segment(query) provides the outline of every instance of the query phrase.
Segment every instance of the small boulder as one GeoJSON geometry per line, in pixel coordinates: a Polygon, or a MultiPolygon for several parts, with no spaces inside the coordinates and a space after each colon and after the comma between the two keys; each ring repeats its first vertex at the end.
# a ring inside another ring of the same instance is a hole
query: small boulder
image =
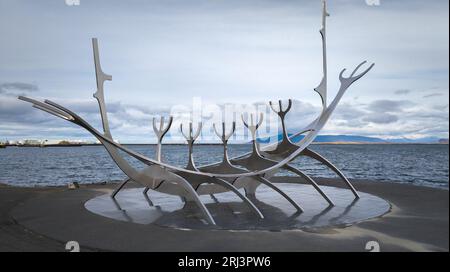
{"type": "Polygon", "coordinates": [[[77,189],[80,187],[78,182],[70,182],[72,183],[68,183],[68,189],[72,190],[77,189]]]}

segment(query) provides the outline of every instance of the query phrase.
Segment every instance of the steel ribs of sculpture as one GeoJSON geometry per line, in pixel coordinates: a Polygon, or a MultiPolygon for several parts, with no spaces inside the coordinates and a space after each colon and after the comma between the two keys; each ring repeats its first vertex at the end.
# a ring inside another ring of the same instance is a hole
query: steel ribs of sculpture
{"type": "Polygon", "coordinates": [[[32,103],[34,107],[80,126],[95,136],[106,149],[114,161],[128,177],[114,191],[110,196],[114,198],[121,189],[130,181],[134,181],[145,187],[143,192],[146,196],[149,189],[156,191],[179,196],[187,203],[192,203],[198,206],[207,222],[212,225],[216,224],[214,219],[204,204],[200,200],[199,195],[212,195],[229,191],[233,192],[248,205],[258,218],[264,218],[262,212],[253,204],[252,200],[259,185],[264,184],[278,193],[293,205],[299,212],[303,212],[303,208],[269,179],[280,169],[286,170],[300,177],[314,187],[317,192],[332,206],[334,205],[332,200],[310,176],[289,164],[293,160],[299,156],[306,156],[318,161],[335,172],[352,192],[355,198],[359,198],[358,193],[346,177],[340,170],[324,157],[308,148],[328,120],[347,89],[356,81],[365,75],[375,64],[371,64],[366,70],[356,74],[365,61],[359,64],[348,77],[344,77],[345,68],[339,75],[340,87],[335,97],[331,103],[327,105],[327,67],[326,44],[326,19],[328,15],[326,4],[323,0],[322,25],[320,32],[322,38],[323,60],[323,78],[318,87],[314,89],[319,95],[322,101],[322,111],[316,119],[299,132],[289,136],[287,132],[285,117],[293,105],[291,99],[285,109],[280,100],[276,108],[272,102],[269,103],[272,110],[278,114],[282,125],[282,139],[275,144],[261,147],[257,142],[256,133],[263,120],[263,113],[257,117],[249,113],[249,120],[245,120],[242,115],[242,121],[251,134],[252,138],[252,152],[233,158],[229,158],[227,149],[229,139],[234,133],[236,126],[235,121],[227,131],[226,124],[222,123],[219,130],[214,123],[214,131],[223,143],[223,158],[221,162],[203,166],[196,166],[193,157],[194,142],[200,134],[203,125],[199,122],[195,131],[191,122],[187,129],[181,124],[180,129],[188,144],[188,165],[184,168],[176,167],[161,161],[161,150],[163,138],[169,130],[173,120],[172,116],[165,124],[164,116],[160,118],[159,127],[153,118],[153,129],[157,137],[156,160],[146,157],[114,141],[109,126],[103,87],[105,81],[111,81],[112,77],[104,73],[101,68],[97,38],[92,40],[97,84],[97,90],[94,95],[98,102],[103,128],[103,133],[98,131],[75,113],[60,105],[48,100],[41,102],[27,97],[19,96],[21,100],[32,103]],[[123,152],[147,165],[144,170],[137,170],[128,163],[119,151],[123,152]],[[305,135],[296,145],[291,140],[300,135],[305,135]],[[239,192],[243,187],[245,194],[239,192]]]}

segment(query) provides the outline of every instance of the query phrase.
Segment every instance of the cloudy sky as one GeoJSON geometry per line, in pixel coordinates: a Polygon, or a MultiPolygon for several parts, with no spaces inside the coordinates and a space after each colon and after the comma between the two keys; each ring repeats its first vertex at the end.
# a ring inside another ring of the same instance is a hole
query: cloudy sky
{"type": "MultiPolygon", "coordinates": [[[[114,78],[104,85],[113,136],[121,142],[154,142],[151,124],[152,117],[173,113],[174,109],[211,108],[227,105],[262,103],[272,100],[293,98],[295,103],[289,116],[289,130],[294,132],[313,119],[320,111],[320,98],[312,90],[321,81],[321,40],[318,32],[321,22],[321,1],[315,0],[80,0],[80,6],[68,6],[65,0],[0,0],[0,139],[94,139],[86,133],[73,125],[41,112],[16,99],[21,93],[35,98],[54,100],[74,110],[100,129],[98,109],[92,95],[96,87],[91,45],[91,37],[98,37],[103,70],[114,78]]],[[[377,63],[372,71],[350,88],[322,134],[344,134],[394,138],[449,137],[448,47],[449,43],[448,0],[417,1],[381,0],[379,6],[367,5],[366,0],[334,0],[329,3],[328,33],[329,101],[333,98],[339,86],[338,75],[342,68],[352,69],[363,60],[377,63]]],[[[212,133],[209,127],[204,129],[205,136],[212,133]]],[[[171,136],[179,134],[174,127],[171,136]]],[[[277,120],[274,114],[269,119],[277,120]]]]}

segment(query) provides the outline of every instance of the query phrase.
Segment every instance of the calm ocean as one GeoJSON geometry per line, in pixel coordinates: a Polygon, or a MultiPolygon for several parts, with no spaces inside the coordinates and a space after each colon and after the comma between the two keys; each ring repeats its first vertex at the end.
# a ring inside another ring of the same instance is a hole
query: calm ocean
{"type": "MultiPolygon", "coordinates": [[[[311,148],[322,154],[335,164],[350,178],[367,179],[381,181],[410,183],[417,185],[448,188],[449,176],[449,145],[407,145],[312,145],[311,148]]],[[[113,162],[103,147],[99,146],[84,146],[82,147],[49,147],[45,148],[23,147],[9,147],[5,149],[0,149],[0,182],[18,186],[64,185],[69,182],[90,183],[121,180],[126,177],[113,162]]],[[[214,162],[221,159],[222,146],[213,145],[196,145],[194,156],[198,165],[214,162]]],[[[187,161],[187,147],[180,145],[163,145],[164,161],[179,166],[184,166],[187,161]]],[[[302,156],[292,163],[313,177],[334,177],[333,173],[325,169],[318,163],[302,156]]],[[[154,145],[132,145],[131,148],[150,157],[154,156],[154,145]]],[[[234,156],[250,150],[251,145],[230,145],[230,154],[234,156]]],[[[129,159],[137,167],[143,167],[139,162],[129,159]]]]}

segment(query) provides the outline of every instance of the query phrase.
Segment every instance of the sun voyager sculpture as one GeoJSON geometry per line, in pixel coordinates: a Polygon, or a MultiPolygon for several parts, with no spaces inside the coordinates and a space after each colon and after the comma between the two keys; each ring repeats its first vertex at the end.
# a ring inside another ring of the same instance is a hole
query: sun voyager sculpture
{"type": "Polygon", "coordinates": [[[306,156],[318,161],[336,173],[353,194],[355,198],[359,198],[359,194],[342,172],[324,157],[316,152],[311,150],[309,146],[329,119],[344,94],[349,87],[372,69],[374,63],[361,72],[357,72],[366,62],[362,62],[346,77],[344,68],[339,75],[340,86],[334,99],[329,104],[327,97],[327,79],[326,30],[327,4],[325,0],[323,4],[321,33],[323,56],[323,77],[319,85],[314,89],[320,97],[322,102],[322,110],[319,116],[307,126],[295,134],[288,135],[285,118],[292,106],[292,99],[285,107],[280,100],[277,105],[269,102],[270,107],[277,113],[281,121],[283,137],[276,143],[264,146],[257,143],[256,133],[263,121],[263,114],[256,116],[250,114],[248,120],[241,119],[244,125],[250,132],[252,137],[252,152],[232,158],[229,157],[227,151],[228,140],[234,133],[236,126],[235,122],[227,125],[223,123],[219,126],[214,125],[214,130],[223,143],[223,157],[222,161],[204,166],[197,166],[193,160],[194,144],[202,129],[202,123],[198,123],[195,130],[191,122],[186,126],[181,125],[180,129],[187,142],[189,152],[188,163],[185,168],[177,167],[161,161],[161,147],[163,138],[169,130],[173,120],[171,116],[166,124],[162,116],[159,125],[153,118],[153,128],[158,140],[155,159],[149,158],[130,149],[114,141],[109,126],[103,86],[105,81],[111,81],[112,77],[104,73],[101,67],[97,39],[92,39],[97,83],[97,90],[93,96],[98,102],[103,128],[103,133],[97,130],[74,112],[50,100],[40,101],[26,97],[20,96],[19,99],[30,103],[36,108],[75,124],[83,128],[95,136],[106,149],[113,160],[128,177],[112,193],[110,197],[114,198],[128,182],[133,181],[145,187],[142,193],[147,194],[150,189],[163,193],[179,196],[187,203],[196,205],[200,209],[205,220],[212,225],[216,225],[215,220],[208,209],[200,199],[199,195],[212,195],[231,191],[246,203],[256,216],[262,219],[264,215],[251,200],[255,195],[256,189],[262,184],[267,186],[290,202],[299,213],[303,212],[303,208],[269,179],[281,170],[288,171],[300,177],[312,186],[330,206],[335,205],[333,201],[310,176],[290,164],[295,159],[300,156],[306,156]],[[122,155],[126,154],[145,164],[145,169],[141,170],[135,169],[122,155]],[[302,135],[303,139],[295,144],[292,139],[302,135]],[[245,194],[241,193],[240,189],[244,189],[245,194]]]}

